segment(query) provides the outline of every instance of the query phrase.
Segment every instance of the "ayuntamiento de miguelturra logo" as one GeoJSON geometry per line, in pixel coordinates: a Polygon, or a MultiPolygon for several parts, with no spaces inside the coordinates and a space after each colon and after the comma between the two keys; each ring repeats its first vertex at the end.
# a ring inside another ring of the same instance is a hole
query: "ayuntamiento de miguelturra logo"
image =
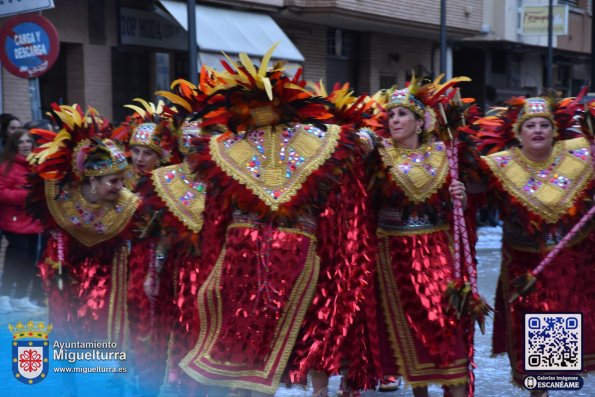
{"type": "Polygon", "coordinates": [[[32,385],[40,382],[46,378],[49,368],[49,334],[52,330],[52,324],[47,325],[43,322],[36,322],[30,321],[25,325],[19,322],[14,326],[9,323],[8,328],[13,335],[12,340],[12,370],[16,379],[25,384],[32,385]]]}

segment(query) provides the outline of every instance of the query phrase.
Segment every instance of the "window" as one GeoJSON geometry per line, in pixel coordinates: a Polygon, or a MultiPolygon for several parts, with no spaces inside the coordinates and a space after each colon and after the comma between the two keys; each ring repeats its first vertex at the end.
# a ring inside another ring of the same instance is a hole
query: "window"
{"type": "Polygon", "coordinates": [[[390,88],[395,85],[397,84],[397,75],[390,75],[386,74],[388,75],[380,75],[379,78],[379,84],[381,89],[390,88]]]}
{"type": "Polygon", "coordinates": [[[330,28],[327,32],[327,55],[345,58],[352,58],[355,48],[355,33],[339,29],[330,28]]]}

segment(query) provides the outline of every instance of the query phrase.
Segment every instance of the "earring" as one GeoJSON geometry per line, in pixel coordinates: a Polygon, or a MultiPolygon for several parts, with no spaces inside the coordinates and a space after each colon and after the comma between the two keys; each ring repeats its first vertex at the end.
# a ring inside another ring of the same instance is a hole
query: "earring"
{"type": "Polygon", "coordinates": [[[416,134],[420,135],[422,133],[422,129],[421,126],[417,126],[415,131],[416,133],[416,134]]]}
{"type": "Polygon", "coordinates": [[[91,186],[91,193],[93,194],[97,194],[97,190],[95,185],[93,183],[91,186]]]}

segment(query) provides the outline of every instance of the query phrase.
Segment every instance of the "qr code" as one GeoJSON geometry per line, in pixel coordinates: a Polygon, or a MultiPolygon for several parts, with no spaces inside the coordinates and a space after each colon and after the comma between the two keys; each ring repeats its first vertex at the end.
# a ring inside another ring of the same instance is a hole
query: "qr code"
{"type": "Polygon", "coordinates": [[[582,313],[527,313],[525,317],[525,371],[582,371],[582,313]]]}

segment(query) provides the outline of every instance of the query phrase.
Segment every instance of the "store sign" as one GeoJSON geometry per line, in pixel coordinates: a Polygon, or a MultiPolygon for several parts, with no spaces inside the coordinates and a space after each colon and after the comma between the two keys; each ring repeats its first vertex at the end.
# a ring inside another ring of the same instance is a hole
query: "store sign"
{"type": "Polygon", "coordinates": [[[176,22],[158,14],[147,11],[122,7],[120,10],[120,43],[123,45],[133,45],[156,48],[180,50],[187,50],[187,32],[176,22]]]}
{"type": "Polygon", "coordinates": [[[4,17],[17,14],[43,10],[48,9],[54,8],[54,0],[20,0],[16,1],[4,0],[0,0],[0,17],[4,17]]]}
{"type": "MultiPolygon", "coordinates": [[[[521,9],[521,34],[528,35],[548,35],[548,25],[549,11],[548,6],[526,6],[521,9]]],[[[552,7],[553,19],[553,28],[552,30],[554,35],[566,35],[568,31],[568,13],[569,7],[566,5],[558,5],[552,7]]]]}
{"type": "Polygon", "coordinates": [[[29,79],[39,77],[51,69],[58,57],[59,51],[59,38],[56,30],[49,20],[37,14],[23,14],[9,19],[0,30],[0,60],[5,68],[11,73],[19,77],[29,79]]]}

